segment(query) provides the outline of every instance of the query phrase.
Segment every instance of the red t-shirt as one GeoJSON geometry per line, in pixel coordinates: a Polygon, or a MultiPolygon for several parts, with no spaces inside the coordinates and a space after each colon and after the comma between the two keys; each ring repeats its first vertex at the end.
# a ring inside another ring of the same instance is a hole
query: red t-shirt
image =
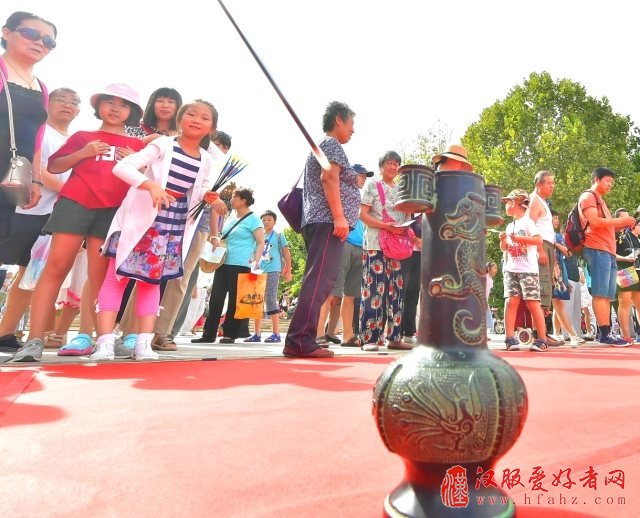
{"type": "Polygon", "coordinates": [[[113,168],[116,163],[115,147],[130,147],[135,153],[146,146],[140,139],[103,131],[95,131],[91,132],[81,131],[72,135],[62,147],[49,157],[49,163],[54,159],[71,154],[81,149],[88,143],[95,140],[100,140],[111,145],[109,152],[104,154],[82,160],[73,167],[71,175],[60,191],[60,196],[73,200],[88,209],[108,208],[120,206],[129,189],[130,185],[121,180],[112,173],[113,168]]]}

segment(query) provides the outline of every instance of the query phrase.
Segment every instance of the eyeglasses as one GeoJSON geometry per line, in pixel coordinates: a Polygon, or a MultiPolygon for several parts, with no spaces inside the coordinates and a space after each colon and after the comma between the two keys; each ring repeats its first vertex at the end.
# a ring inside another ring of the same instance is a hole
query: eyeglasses
{"type": "Polygon", "coordinates": [[[56,42],[53,38],[48,35],[41,34],[38,30],[32,28],[24,27],[18,27],[13,31],[19,33],[26,39],[30,41],[37,41],[41,40],[43,44],[47,49],[52,50],[56,47],[56,42]]]}
{"type": "Polygon", "coordinates": [[[53,97],[52,100],[53,101],[63,105],[67,104],[71,105],[75,107],[79,107],[80,101],[75,99],[70,99],[62,97],[53,97]]]}

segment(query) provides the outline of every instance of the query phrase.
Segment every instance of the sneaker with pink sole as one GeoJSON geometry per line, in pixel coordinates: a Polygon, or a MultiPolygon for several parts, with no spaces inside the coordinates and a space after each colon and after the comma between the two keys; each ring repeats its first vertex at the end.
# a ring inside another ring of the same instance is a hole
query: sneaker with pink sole
{"type": "Polygon", "coordinates": [[[63,345],[57,352],[57,356],[85,356],[91,354],[93,347],[92,338],[88,334],[80,333],[67,344],[63,345]]]}

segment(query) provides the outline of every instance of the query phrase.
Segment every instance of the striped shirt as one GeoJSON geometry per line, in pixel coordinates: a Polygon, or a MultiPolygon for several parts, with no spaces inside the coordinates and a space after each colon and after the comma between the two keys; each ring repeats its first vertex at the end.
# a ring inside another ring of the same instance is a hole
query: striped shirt
{"type": "Polygon", "coordinates": [[[199,171],[201,162],[200,157],[196,158],[190,156],[184,152],[176,140],[173,147],[173,154],[166,188],[183,196],[190,187],[194,184],[197,175],[199,171]]]}

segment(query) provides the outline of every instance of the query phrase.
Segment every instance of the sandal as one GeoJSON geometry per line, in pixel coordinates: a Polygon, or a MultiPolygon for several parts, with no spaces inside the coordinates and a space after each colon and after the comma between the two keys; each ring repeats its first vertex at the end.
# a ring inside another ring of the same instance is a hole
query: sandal
{"type": "Polygon", "coordinates": [[[280,334],[278,334],[272,333],[269,337],[265,339],[265,343],[279,343],[281,342],[281,338],[280,334]]]}
{"type": "Polygon", "coordinates": [[[58,349],[67,342],[67,337],[66,333],[62,335],[57,334],[55,331],[50,331],[52,332],[47,333],[44,340],[45,348],[58,349]]]}
{"type": "Polygon", "coordinates": [[[339,344],[343,347],[361,347],[361,345],[360,341],[357,336],[352,337],[346,341],[339,344]]]}
{"type": "Polygon", "coordinates": [[[57,353],[58,356],[83,356],[88,355],[92,352],[93,344],[91,336],[84,333],[80,333],[67,344],[62,346],[57,353]]]}
{"type": "Polygon", "coordinates": [[[168,351],[176,351],[177,349],[176,343],[175,343],[173,338],[169,335],[157,335],[152,342],[151,347],[153,350],[168,351]]]}
{"type": "Polygon", "coordinates": [[[317,338],[315,342],[319,347],[324,348],[329,348],[329,342],[326,338],[326,334],[322,336],[317,338]]]}

